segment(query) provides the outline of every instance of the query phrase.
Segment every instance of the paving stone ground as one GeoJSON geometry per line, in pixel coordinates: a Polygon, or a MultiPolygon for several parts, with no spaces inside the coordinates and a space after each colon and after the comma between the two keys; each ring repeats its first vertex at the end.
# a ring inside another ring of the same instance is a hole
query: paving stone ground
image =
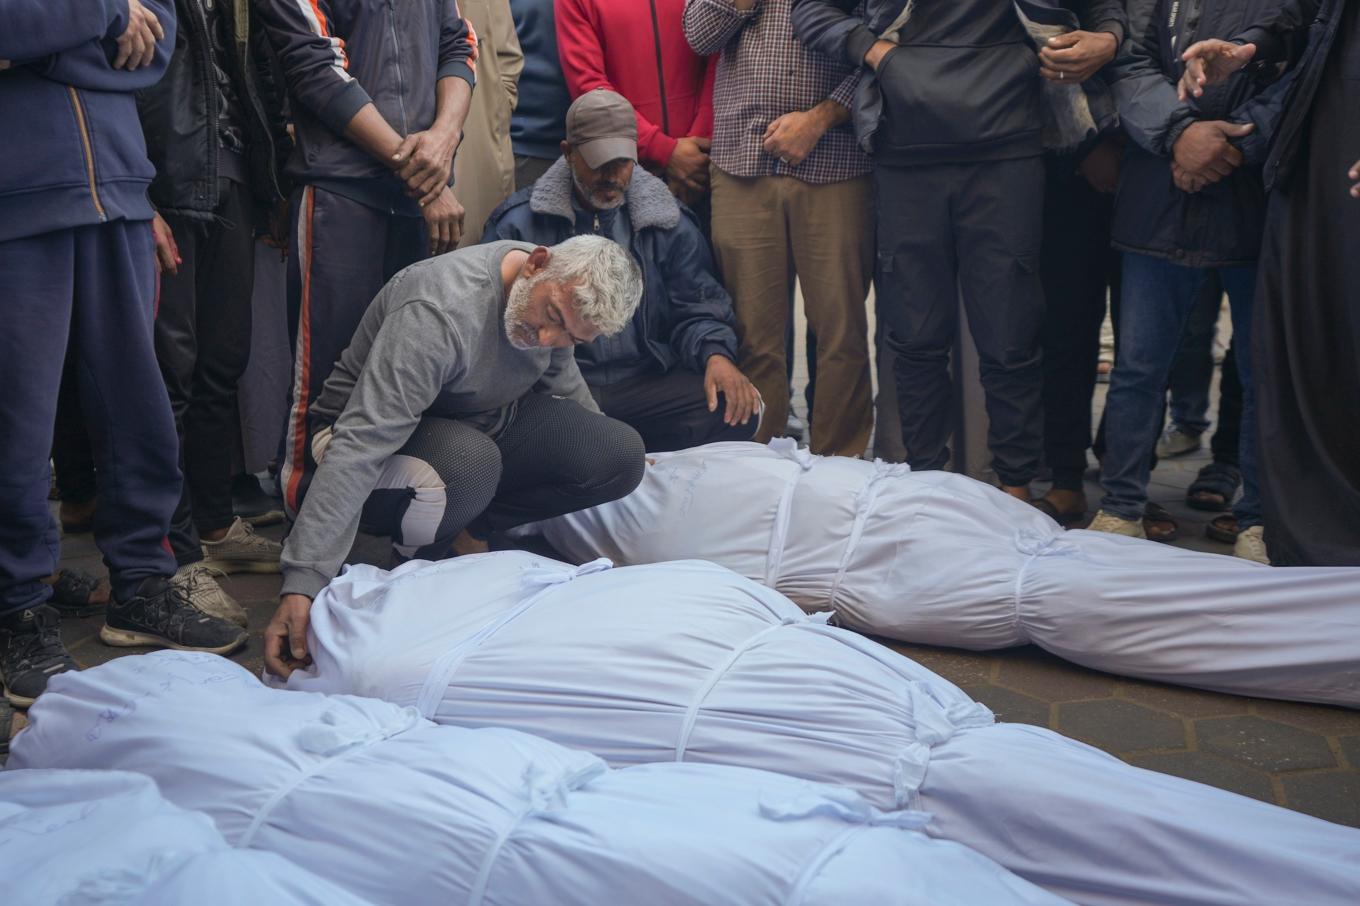
{"type": "MultiPolygon", "coordinates": [[[[887,642],[892,647],[958,684],[995,711],[999,719],[1043,726],[1097,747],[1139,767],[1184,777],[1340,823],[1360,827],[1360,711],[1244,698],[1121,678],[1069,664],[1033,646],[980,654],[887,642]]],[[[1162,463],[1154,474],[1150,496],[1181,519],[1179,546],[1227,554],[1231,548],[1203,537],[1203,525],[1213,516],[1184,506],[1184,489],[1209,457],[1203,452],[1162,463]]],[[[233,658],[254,672],[262,668],[261,632],[273,611],[279,584],[277,576],[231,576],[222,583],[249,611],[252,634],[249,646],[233,658]]],[[[142,649],[112,649],[97,640],[100,617],[66,621],[61,630],[76,659],[89,667],[119,656],[140,653],[142,649]]],[[[98,554],[88,534],[63,539],[62,564],[103,574],[98,554]]],[[[356,546],[354,557],[379,564],[386,558],[386,544],[380,539],[364,538],[356,546]]],[[[1088,481],[1087,494],[1093,506],[1099,499],[1099,487],[1088,481]]],[[[280,526],[263,531],[278,539],[280,526]]]]}

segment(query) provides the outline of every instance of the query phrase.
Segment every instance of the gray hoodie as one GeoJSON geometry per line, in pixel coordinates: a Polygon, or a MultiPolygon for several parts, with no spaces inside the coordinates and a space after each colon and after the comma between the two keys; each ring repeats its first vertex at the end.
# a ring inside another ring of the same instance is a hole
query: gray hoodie
{"type": "Polygon", "coordinates": [[[507,299],[500,271],[504,256],[512,250],[532,251],[534,244],[502,240],[453,252],[408,267],[391,280],[369,307],[351,343],[339,359],[313,409],[313,430],[333,422],[329,441],[283,551],[283,594],[298,593],[314,597],[337,573],[357,531],[361,510],[388,459],[406,443],[424,415],[467,420],[489,433],[503,425],[507,407],[528,393],[540,392],[575,400],[591,411],[598,411],[578,370],[572,348],[517,350],[505,335],[503,318],[507,299]]]}

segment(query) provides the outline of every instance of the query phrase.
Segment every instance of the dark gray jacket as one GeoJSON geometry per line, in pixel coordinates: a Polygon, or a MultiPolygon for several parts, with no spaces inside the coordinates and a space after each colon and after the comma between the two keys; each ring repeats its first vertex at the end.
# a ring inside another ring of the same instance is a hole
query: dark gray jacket
{"type": "Polygon", "coordinates": [[[254,5],[280,60],[288,88],[295,127],[296,146],[287,171],[297,182],[380,177],[390,171],[343,134],[354,114],[370,102],[401,136],[430,128],[436,115],[436,82],[444,76],[475,82],[476,41],[452,0],[257,0],[254,5]]]}
{"type": "MultiPolygon", "coordinates": [[[[645,287],[642,300],[634,318],[660,373],[680,365],[702,375],[708,357],[716,352],[736,362],[737,344],[732,300],[717,278],[711,252],[693,213],[678,203],[660,180],[638,166],[634,171],[621,214],[628,216],[632,231],[631,253],[643,271],[645,287]]],[[[572,203],[572,178],[567,162],[561,158],[531,187],[518,191],[493,212],[485,227],[483,242],[514,239],[551,247],[576,234],[576,218],[572,203]]],[[[588,384],[596,377],[583,364],[583,373],[588,384]]]]}
{"type": "MultiPolygon", "coordinates": [[[[890,164],[984,161],[1039,155],[1043,150],[1076,151],[1113,123],[1113,109],[1098,83],[1079,89],[1042,83],[1036,49],[1049,38],[1078,28],[1083,23],[1058,0],[863,0],[793,0],[792,21],[797,37],[814,50],[860,67],[872,43],[885,34],[902,45],[885,56],[877,71],[860,80],[853,118],[863,148],[890,164]]],[[[1126,20],[1117,3],[1096,0],[1097,5],[1122,30],[1126,20]]],[[[1101,27],[1087,18],[1087,28],[1101,27]]]]}
{"type": "Polygon", "coordinates": [[[1199,39],[1232,34],[1278,7],[1281,0],[1156,0],[1145,31],[1126,43],[1120,58],[1111,66],[1110,83],[1124,128],[1132,140],[1126,151],[1115,209],[1113,238],[1116,248],[1163,257],[1194,268],[1250,264],[1259,257],[1266,201],[1262,172],[1289,83],[1277,84],[1277,69],[1257,68],[1236,74],[1222,85],[1207,90],[1202,98],[1184,103],[1178,100],[1175,85],[1185,69],[1179,53],[1199,39]],[[1192,195],[1176,189],[1169,169],[1175,144],[1187,127],[1196,121],[1222,120],[1256,124],[1255,133],[1235,141],[1246,162],[1228,177],[1192,195]]]}

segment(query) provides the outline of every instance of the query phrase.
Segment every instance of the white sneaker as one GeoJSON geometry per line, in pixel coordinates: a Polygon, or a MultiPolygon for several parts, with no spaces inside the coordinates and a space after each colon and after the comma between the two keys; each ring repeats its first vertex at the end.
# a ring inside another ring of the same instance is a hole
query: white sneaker
{"type": "Polygon", "coordinates": [[[171,585],[181,589],[193,607],[203,614],[233,623],[243,628],[247,626],[248,618],[244,608],[220,587],[215,578],[223,573],[206,565],[202,561],[181,566],[169,581],[171,585]]]}
{"type": "Polygon", "coordinates": [[[1142,539],[1146,540],[1147,536],[1141,519],[1128,520],[1101,510],[1087,527],[1088,531],[1102,532],[1117,535],[1142,539]]]}
{"type": "Polygon", "coordinates": [[[223,540],[214,542],[203,540],[202,545],[205,565],[226,574],[245,572],[254,573],[280,573],[281,545],[257,534],[252,526],[236,517],[223,540]]]}
{"type": "Polygon", "coordinates": [[[1253,526],[1239,532],[1234,545],[1233,556],[1266,565],[1271,565],[1264,537],[1264,530],[1262,526],[1253,526]]]}
{"type": "Polygon", "coordinates": [[[1183,456],[1200,450],[1202,446],[1201,436],[1199,432],[1190,431],[1175,422],[1169,422],[1158,441],[1156,447],[1156,454],[1162,458],[1173,458],[1183,456]]]}

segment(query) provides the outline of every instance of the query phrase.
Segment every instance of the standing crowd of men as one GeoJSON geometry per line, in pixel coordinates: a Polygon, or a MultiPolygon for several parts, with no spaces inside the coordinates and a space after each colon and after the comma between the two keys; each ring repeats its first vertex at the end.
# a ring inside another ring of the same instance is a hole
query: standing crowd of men
{"type": "Polygon", "coordinates": [[[246,642],[245,613],[216,581],[224,572],[282,572],[281,606],[266,632],[266,665],[279,674],[304,664],[310,600],[339,572],[359,529],[391,537],[393,562],[485,550],[509,528],[619,498],[640,482],[646,454],[725,440],[764,440],[800,429],[791,405],[795,284],[808,322],[809,445],[814,454],[864,456],[875,428],[870,348],[889,359],[903,448],[913,470],[947,468],[954,415],[951,358],[963,313],[980,361],[993,472],[1004,491],[1029,502],[1036,478],[1053,481],[1035,505],[1066,526],[1086,522],[1086,451],[1094,446],[1104,493],[1089,529],[1166,540],[1176,524],[1147,494],[1156,459],[1198,448],[1206,423],[1212,329],[1226,293],[1234,329],[1212,459],[1189,490],[1189,504],[1226,512],[1209,527],[1241,557],[1284,565],[1360,564],[1360,255],[1360,5],[1339,0],[182,0],[0,0],[0,285],[8,318],[0,358],[0,673],[9,701],[24,707],[73,662],[58,633],[60,615],[104,612],[103,642],[229,653],[246,642]],[[291,528],[282,546],[254,532],[271,510],[233,505],[242,488],[237,393],[250,355],[256,242],[286,254],[287,320],[293,358],[286,425],[278,425],[278,485],[291,528]],[[54,470],[63,531],[93,531],[110,583],[58,568],[58,527],[47,504],[54,470]],[[1108,305],[1118,350],[1103,418],[1093,438],[1092,403],[1108,305]],[[869,337],[866,301],[873,288],[881,339],[869,337]]]}

